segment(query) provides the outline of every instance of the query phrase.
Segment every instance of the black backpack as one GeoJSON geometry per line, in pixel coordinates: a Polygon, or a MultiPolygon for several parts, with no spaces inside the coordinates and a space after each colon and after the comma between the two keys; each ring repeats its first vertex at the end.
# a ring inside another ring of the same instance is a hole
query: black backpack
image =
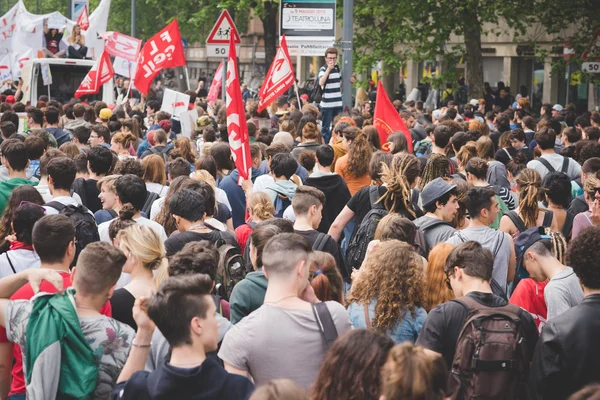
{"type": "Polygon", "coordinates": [[[224,232],[219,231],[221,238],[215,244],[218,249],[220,256],[219,265],[217,271],[217,284],[215,288],[216,294],[228,301],[235,285],[245,278],[247,271],[244,264],[244,260],[239,247],[228,243],[223,236],[224,232]]]}
{"type": "MultiPolygon", "coordinates": [[[[556,170],[547,160],[542,157],[540,157],[536,159],[538,161],[548,169],[549,173],[556,172],[556,170]]],[[[561,167],[561,171],[562,173],[567,174],[568,169],[569,165],[569,158],[563,156],[563,163],[561,167]]]]}
{"type": "Polygon", "coordinates": [[[346,256],[346,264],[348,269],[359,269],[365,257],[369,242],[373,240],[376,228],[381,219],[388,215],[388,211],[380,204],[376,204],[379,197],[379,186],[371,186],[369,189],[369,197],[372,209],[366,215],[363,219],[356,233],[352,238],[348,246],[346,256]]]}
{"type": "Polygon", "coordinates": [[[52,201],[44,205],[56,209],[60,214],[68,216],[72,220],[75,230],[75,236],[76,254],[73,263],[74,266],[81,251],[89,244],[100,240],[98,230],[95,219],[85,206],[81,205],[76,206],[72,205],[65,205],[56,201],[52,201]]]}
{"type": "Polygon", "coordinates": [[[322,99],[323,89],[319,84],[319,79],[320,78],[316,77],[313,82],[313,84],[309,94],[309,98],[312,103],[320,103],[322,99]]]}
{"type": "Polygon", "coordinates": [[[155,201],[159,199],[160,197],[159,195],[153,192],[148,191],[144,205],[141,211],[145,213],[148,218],[151,214],[151,211],[152,205],[155,201]]]}
{"type": "Polygon", "coordinates": [[[157,150],[156,148],[152,147],[148,150],[153,154],[157,154],[162,156],[165,163],[165,166],[169,161],[169,157],[168,153],[169,149],[170,148],[166,147],[162,150],[157,150]]]}

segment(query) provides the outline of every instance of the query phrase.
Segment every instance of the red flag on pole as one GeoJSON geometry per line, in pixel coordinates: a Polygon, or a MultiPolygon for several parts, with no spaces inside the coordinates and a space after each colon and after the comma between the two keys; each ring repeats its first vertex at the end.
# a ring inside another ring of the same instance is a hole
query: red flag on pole
{"type": "Polygon", "coordinates": [[[382,145],[387,141],[387,137],[394,132],[401,131],[406,138],[408,146],[408,150],[411,154],[413,150],[412,143],[412,137],[409,130],[390,100],[386,93],[380,80],[378,84],[376,102],[374,114],[374,125],[379,134],[380,140],[382,145]]]}
{"type": "Polygon", "coordinates": [[[142,42],[141,40],[132,37],[118,32],[109,31],[99,35],[100,38],[105,39],[104,50],[111,55],[115,57],[119,57],[132,62],[137,62],[142,42]]]}
{"type": "Polygon", "coordinates": [[[294,84],[294,72],[287,45],[284,34],[281,40],[280,46],[270,67],[259,93],[259,103],[258,112],[262,111],[270,104],[279,97],[294,84]]]}
{"type": "Polygon", "coordinates": [[[147,41],[142,50],[138,62],[138,66],[134,80],[136,88],[143,94],[147,94],[154,77],[164,68],[171,68],[179,66],[184,66],[186,63],[184,51],[177,20],[176,19],[147,41]]]}
{"type": "Polygon", "coordinates": [[[84,5],[84,8],[77,21],[77,25],[79,25],[81,29],[81,31],[86,31],[89,27],[89,17],[87,5],[84,5]]]}
{"type": "Polygon", "coordinates": [[[100,58],[96,62],[90,70],[73,96],[78,98],[84,95],[97,94],[100,90],[101,86],[112,79],[114,72],[110,57],[107,52],[103,52],[100,58]]]}
{"type": "Polygon", "coordinates": [[[249,145],[249,138],[245,115],[245,108],[242,100],[240,83],[238,75],[238,70],[234,35],[230,35],[229,53],[227,64],[226,95],[226,101],[227,127],[229,143],[231,150],[240,179],[249,179],[251,166],[251,159],[249,145]]]}
{"type": "Polygon", "coordinates": [[[221,90],[222,84],[223,67],[223,63],[221,62],[218,67],[216,71],[209,90],[206,100],[209,103],[216,101],[221,90]]]}

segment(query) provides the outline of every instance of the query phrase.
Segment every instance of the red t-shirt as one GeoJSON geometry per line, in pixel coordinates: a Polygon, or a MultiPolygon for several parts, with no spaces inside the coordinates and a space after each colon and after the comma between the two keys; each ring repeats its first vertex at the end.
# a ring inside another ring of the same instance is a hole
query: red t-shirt
{"type": "MultiPolygon", "coordinates": [[[[9,396],[26,393],[26,389],[23,372],[22,359],[22,353],[19,345],[13,343],[13,354],[15,361],[12,370],[12,378],[11,389],[9,396]]],[[[29,283],[27,283],[11,296],[10,300],[29,300],[35,295],[29,283]]],[[[40,292],[52,293],[56,293],[57,291],[55,287],[50,283],[46,281],[43,281],[40,287],[40,292]]],[[[63,289],[72,286],[70,275],[68,272],[59,272],[63,278],[63,289]]],[[[110,302],[107,302],[100,311],[100,313],[111,318],[112,312],[110,302]]],[[[8,343],[6,331],[4,327],[0,327],[0,343],[8,343]]]]}
{"type": "Polygon", "coordinates": [[[533,316],[539,333],[547,321],[547,307],[544,296],[544,289],[547,284],[546,282],[537,282],[530,278],[522,279],[515,289],[509,301],[510,304],[513,304],[518,306],[529,312],[533,316]]]}

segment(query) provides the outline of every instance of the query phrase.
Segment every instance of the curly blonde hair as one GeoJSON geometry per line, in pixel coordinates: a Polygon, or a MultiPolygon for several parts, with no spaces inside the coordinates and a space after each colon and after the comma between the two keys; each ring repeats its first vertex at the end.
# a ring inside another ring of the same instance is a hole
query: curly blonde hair
{"type": "Polygon", "coordinates": [[[249,194],[247,202],[247,207],[252,210],[255,216],[261,220],[265,220],[273,218],[276,213],[272,200],[266,192],[259,191],[249,194]]]}
{"type": "Polygon", "coordinates": [[[390,329],[398,322],[398,316],[407,311],[411,312],[415,316],[416,308],[424,306],[423,275],[423,265],[421,257],[417,254],[411,245],[397,240],[390,240],[381,243],[369,254],[359,278],[353,285],[347,300],[348,305],[354,302],[365,305],[376,299],[375,317],[371,325],[377,329],[390,329]]]}

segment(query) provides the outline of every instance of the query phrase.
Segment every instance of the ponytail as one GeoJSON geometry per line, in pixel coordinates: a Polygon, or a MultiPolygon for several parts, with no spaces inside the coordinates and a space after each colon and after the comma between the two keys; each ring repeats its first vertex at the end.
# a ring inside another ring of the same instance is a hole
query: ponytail
{"type": "Polygon", "coordinates": [[[519,187],[519,213],[523,220],[525,226],[529,228],[537,226],[537,221],[539,209],[538,200],[538,196],[540,192],[541,182],[541,178],[538,172],[532,169],[526,168],[521,171],[516,180],[516,182],[519,187]]]}
{"type": "Polygon", "coordinates": [[[392,160],[391,167],[382,163],[382,169],[381,180],[386,185],[387,191],[376,203],[382,203],[388,212],[395,212],[398,208],[400,199],[404,209],[416,218],[416,213],[412,206],[412,187],[419,173],[419,160],[413,154],[396,154],[392,160]]]}
{"type": "Polygon", "coordinates": [[[336,266],[335,260],[331,254],[319,251],[315,251],[311,257],[309,280],[317,298],[322,301],[336,301],[343,305],[344,304],[343,287],[343,280],[336,266]]]}
{"type": "Polygon", "coordinates": [[[344,137],[351,142],[348,153],[348,160],[347,167],[349,174],[357,178],[369,173],[369,165],[372,155],[372,149],[365,134],[358,128],[352,127],[347,127],[343,132],[344,137]]]}

